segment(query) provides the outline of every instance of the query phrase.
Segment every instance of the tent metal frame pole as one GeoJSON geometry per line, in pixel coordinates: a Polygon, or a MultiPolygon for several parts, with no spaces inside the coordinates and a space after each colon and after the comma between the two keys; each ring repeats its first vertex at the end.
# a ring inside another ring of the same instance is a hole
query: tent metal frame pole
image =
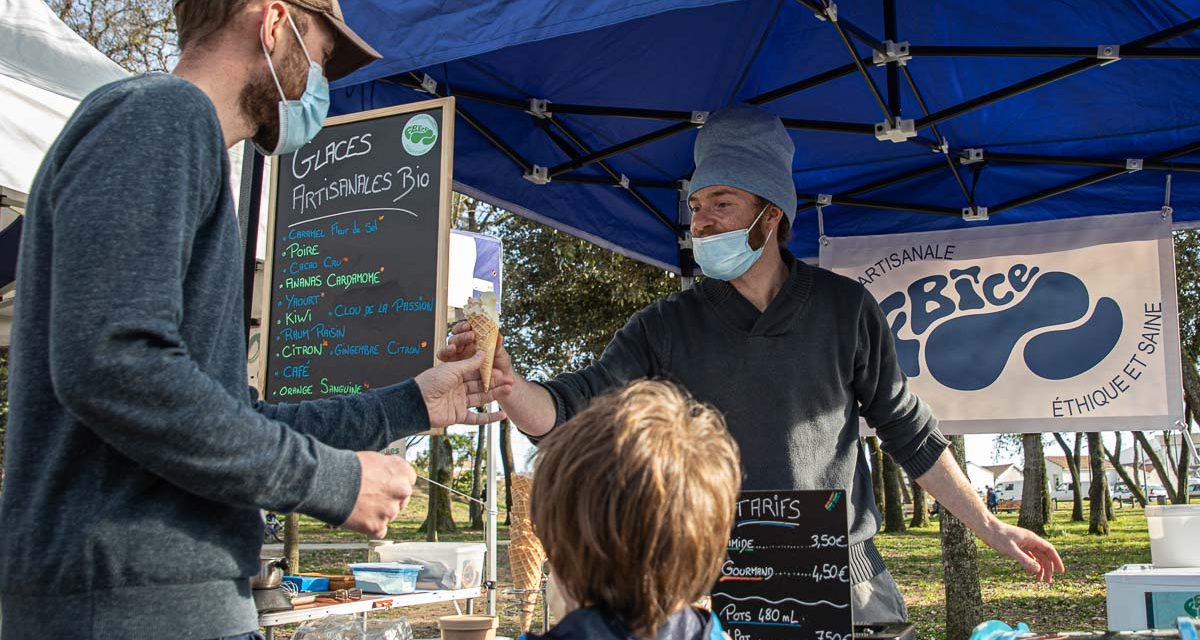
{"type": "MultiPolygon", "coordinates": [[[[952,155],[948,139],[941,134],[936,125],[931,125],[931,129],[939,143],[940,151],[946,162],[967,203],[968,207],[973,213],[976,207],[973,195],[964,182],[959,172],[957,158],[952,155]]],[[[923,115],[928,115],[928,110],[925,102],[906,65],[900,65],[900,71],[904,77],[923,115]]]]}
{"type": "MultiPolygon", "coordinates": [[[[902,111],[898,67],[901,63],[897,60],[889,60],[886,67],[888,99],[888,109],[896,118],[900,118],[902,111]]],[[[894,42],[898,41],[898,32],[896,6],[896,0],[883,0],[884,30],[884,36],[887,41],[894,42]]]]}
{"type": "MultiPolygon", "coordinates": [[[[1040,87],[1112,61],[1098,58],[1090,58],[1072,63],[963,102],[916,120],[915,125],[918,130],[950,119],[996,102],[1040,87]]],[[[1196,18],[1148,36],[1120,45],[1121,49],[1137,49],[1160,43],[1200,28],[1200,18],[1196,18]]]]}
{"type": "MultiPolygon", "coordinates": [[[[606,186],[617,186],[612,179],[601,176],[576,174],[565,174],[554,179],[555,182],[582,184],[592,184],[606,186]]],[[[629,183],[631,187],[650,189],[664,189],[677,190],[678,186],[678,181],[655,180],[638,180],[630,179],[629,183]]]]}
{"type": "MultiPolygon", "coordinates": [[[[462,105],[456,102],[456,114],[490,143],[507,156],[526,173],[532,170],[533,164],[528,161],[519,153],[504,141],[493,131],[474,116],[462,105]]],[[[410,71],[409,75],[412,80],[405,80],[402,75],[386,78],[380,81],[395,84],[419,91],[424,91],[415,73],[410,71]]],[[[439,88],[435,93],[438,97],[448,97],[450,93],[439,88]]]]}
{"type": "Polygon", "coordinates": [[[577,159],[562,163],[549,169],[548,174],[550,178],[555,178],[567,172],[578,169],[619,154],[700,126],[698,123],[686,122],[673,124],[630,140],[594,152],[577,159]]]}
{"type": "Polygon", "coordinates": [[[456,114],[494,146],[506,155],[526,173],[532,170],[533,164],[524,159],[518,152],[502,140],[489,128],[476,118],[462,106],[456,104],[456,114]]]}
{"type": "MultiPolygon", "coordinates": [[[[1135,171],[1129,168],[1123,167],[1118,169],[1110,169],[1100,172],[1069,182],[1036,192],[1032,194],[1003,203],[991,209],[993,214],[1017,208],[1119,176],[1135,171]]],[[[1151,163],[1160,163],[1175,157],[1186,155],[1200,151],[1200,142],[1196,142],[1149,157],[1145,160],[1151,163]]]]}
{"type": "MultiPolygon", "coordinates": [[[[1052,156],[990,152],[985,152],[984,162],[993,162],[1023,164],[1048,164],[1072,166],[1083,166],[1117,168],[1127,168],[1128,159],[1120,159],[1116,160],[1097,158],[1052,156]]],[[[1200,172],[1200,163],[1148,162],[1143,162],[1141,169],[1158,171],[1200,172]]]]}
{"type": "MultiPolygon", "coordinates": [[[[884,44],[867,31],[861,28],[849,21],[842,18],[837,19],[843,24],[845,31],[853,35],[860,41],[875,51],[882,53],[886,53],[886,48],[884,44]]],[[[795,0],[800,4],[812,12],[820,19],[827,19],[827,7],[823,5],[823,0],[795,0]]]]}
{"type": "Polygon", "coordinates": [[[243,309],[244,331],[249,341],[253,320],[253,298],[255,290],[254,282],[257,269],[257,248],[262,195],[262,185],[265,157],[258,153],[251,141],[245,141],[242,146],[242,166],[238,204],[240,221],[244,223],[243,244],[244,263],[243,284],[243,309]]]}
{"type": "MultiPolygon", "coordinates": [[[[869,192],[903,183],[944,169],[940,161],[930,165],[878,180],[847,191],[842,194],[841,198],[858,196],[869,192]]],[[[798,213],[816,207],[815,203],[800,205],[797,209],[798,213]]]]}
{"type": "MultiPolygon", "coordinates": [[[[611,178],[609,184],[616,187],[624,187],[632,197],[644,207],[657,219],[670,229],[677,236],[681,235],[677,224],[656,208],[636,187],[629,183],[628,178],[613,169],[607,162],[600,161],[596,162],[611,178]]],[[[591,153],[592,149],[570,129],[562,122],[553,118],[546,118],[550,125],[557,129],[572,143],[585,153],[591,153]]]]}
{"type": "MultiPolygon", "coordinates": [[[[911,203],[891,202],[857,198],[841,195],[833,195],[830,205],[841,204],[866,208],[936,214],[940,215],[961,216],[961,209],[911,203]]],[[[818,196],[809,194],[798,194],[799,199],[815,204],[818,202],[818,196]]]]}
{"type": "MultiPolygon", "coordinates": [[[[853,63],[846,64],[804,79],[747,99],[746,103],[758,106],[779,99],[790,96],[801,91],[821,85],[857,72],[857,66],[853,63]]],[[[872,61],[872,57],[860,58],[859,62],[864,64],[872,61]]]]}
{"type": "MultiPolygon", "coordinates": [[[[909,51],[913,57],[1031,57],[1054,58],[1082,58],[1095,57],[1097,53],[1097,46],[1070,47],[1066,46],[1006,46],[910,45],[909,51]]],[[[1200,59],[1200,48],[1130,47],[1121,47],[1120,58],[1153,59],[1200,59]]]]}
{"type": "Polygon", "coordinates": [[[551,102],[548,107],[549,111],[560,114],[605,116],[682,121],[691,121],[694,112],[688,111],[627,107],[587,105],[551,102]]]}
{"type": "MultiPolygon", "coordinates": [[[[865,81],[872,96],[881,110],[884,114],[886,124],[889,129],[895,126],[895,119],[881,93],[871,77],[858,53],[846,34],[846,29],[836,15],[835,5],[828,0],[823,0],[825,7],[823,13],[834,28],[843,44],[851,56],[858,71],[865,81]]],[[[805,0],[797,0],[800,2],[806,4],[805,0]]],[[[874,134],[874,127],[871,132],[874,134]]]]}
{"type": "Polygon", "coordinates": [[[874,125],[867,123],[859,123],[791,118],[781,118],[782,123],[787,129],[817,131],[874,135],[874,125]]]}

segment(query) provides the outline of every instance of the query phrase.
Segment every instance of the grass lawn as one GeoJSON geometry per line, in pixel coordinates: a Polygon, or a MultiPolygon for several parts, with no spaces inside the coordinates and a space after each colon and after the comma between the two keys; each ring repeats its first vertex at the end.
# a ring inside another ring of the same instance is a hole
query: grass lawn
{"type": "MultiPolygon", "coordinates": [[[[1145,517],[1141,509],[1126,507],[1115,510],[1116,520],[1110,522],[1110,536],[1087,536],[1087,522],[1071,523],[1069,504],[1055,512],[1048,538],[1057,548],[1068,571],[1052,585],[1033,583],[1014,562],[978,542],[981,583],[985,618],[1002,620],[1010,624],[1025,622],[1033,629],[1042,631],[1106,629],[1105,585],[1104,574],[1125,564],[1150,562],[1150,549],[1145,517]]],[[[876,541],[908,604],[910,622],[917,624],[917,638],[944,639],[944,596],[938,524],[935,520],[932,526],[897,535],[878,535],[876,541]]],[[[1015,525],[1018,514],[1000,514],[1002,520],[1015,525]]]]}
{"type": "MultiPolygon", "coordinates": [[[[1087,523],[1070,523],[1069,504],[1055,513],[1049,536],[1063,557],[1068,572],[1051,585],[1032,583],[1014,563],[978,542],[985,617],[1003,620],[1011,624],[1026,622],[1036,630],[1100,630],[1106,627],[1104,574],[1124,564],[1150,562],[1150,553],[1145,518],[1141,509],[1126,507],[1116,510],[1117,519],[1110,523],[1111,534],[1107,537],[1087,536],[1087,523]]],[[[917,638],[944,640],[944,597],[938,523],[900,535],[878,535],[876,541],[909,604],[910,621],[917,625],[917,638]]],[[[381,613],[378,617],[407,617],[418,638],[437,638],[437,617],[455,612],[452,605],[434,605],[381,613]]],[[[347,563],[365,560],[364,550],[304,552],[301,561],[305,571],[344,571],[347,563]]],[[[392,524],[389,540],[425,540],[417,531],[428,503],[424,494],[415,496],[401,520],[392,524]]],[[[326,528],[318,522],[302,518],[302,542],[366,542],[365,536],[326,528]]],[[[506,547],[501,547],[498,556],[500,590],[511,588],[506,547]]],[[[512,600],[501,592],[501,635],[516,636],[514,616],[504,614],[504,603],[512,600]]],[[[441,539],[483,541],[482,531],[461,531],[441,539]]],[[[454,502],[455,521],[464,527],[468,521],[466,503],[454,502]]],[[[1004,521],[1015,524],[1016,513],[1000,515],[1004,521]]],[[[499,539],[508,539],[507,528],[501,527],[499,539]]],[[[485,602],[478,602],[477,611],[484,611],[485,602]]],[[[287,631],[276,637],[288,637],[287,631]]]]}

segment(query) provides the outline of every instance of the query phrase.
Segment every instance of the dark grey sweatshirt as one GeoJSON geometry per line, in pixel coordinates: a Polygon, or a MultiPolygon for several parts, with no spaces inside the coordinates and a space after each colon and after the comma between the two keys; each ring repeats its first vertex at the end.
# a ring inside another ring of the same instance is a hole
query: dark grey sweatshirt
{"type": "Polygon", "coordinates": [[[729,283],[712,278],[639,311],[615,337],[597,362],[579,372],[561,375],[545,385],[556,402],[560,424],[584,408],[593,397],[626,382],[647,376],[673,379],[699,399],[721,410],[739,447],[745,473],[744,490],[848,489],[853,582],[864,582],[884,570],[882,559],[871,541],[882,521],[875,505],[866,454],[859,440],[859,415],[875,430],[884,448],[914,478],[930,469],[947,445],[928,407],[910,391],[897,362],[891,333],[876,300],[857,282],[798,261],[784,252],[790,277],[765,311],[761,313],[729,283]]]}
{"type": "Polygon", "coordinates": [[[41,165],[30,196],[21,247],[12,346],[4,492],[0,499],[0,603],[4,640],[35,638],[211,638],[248,632],[258,628],[247,577],[257,572],[263,530],[259,509],[305,513],[337,525],[348,518],[356,499],[361,471],[352,449],[379,449],[394,440],[429,427],[426,407],[414,382],[359,396],[283,405],[257,403],[247,385],[240,234],[229,185],[229,166],[215,109],[204,93],[182,79],[156,73],[127,79],[100,88],[83,101],[41,165]]]}

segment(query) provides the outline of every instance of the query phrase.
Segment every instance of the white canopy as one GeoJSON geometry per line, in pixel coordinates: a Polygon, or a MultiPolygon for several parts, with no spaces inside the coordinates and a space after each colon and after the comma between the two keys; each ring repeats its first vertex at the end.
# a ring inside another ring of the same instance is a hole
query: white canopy
{"type": "Polygon", "coordinates": [[[125,76],[126,72],[73,32],[40,0],[0,0],[0,150],[0,186],[27,193],[40,162],[80,100],[95,88],[125,76]]]}

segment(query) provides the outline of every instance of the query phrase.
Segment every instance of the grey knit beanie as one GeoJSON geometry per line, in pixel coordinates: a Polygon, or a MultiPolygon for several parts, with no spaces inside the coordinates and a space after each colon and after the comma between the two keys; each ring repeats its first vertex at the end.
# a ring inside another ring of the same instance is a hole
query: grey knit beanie
{"type": "Polygon", "coordinates": [[[696,167],[689,185],[689,197],[702,188],[719,185],[736,187],[761,197],[780,208],[792,224],[796,214],[797,200],[792,175],[794,145],[787,131],[778,117],[756,107],[740,104],[728,107],[711,115],[699,133],[694,146],[694,159],[696,167]]]}

